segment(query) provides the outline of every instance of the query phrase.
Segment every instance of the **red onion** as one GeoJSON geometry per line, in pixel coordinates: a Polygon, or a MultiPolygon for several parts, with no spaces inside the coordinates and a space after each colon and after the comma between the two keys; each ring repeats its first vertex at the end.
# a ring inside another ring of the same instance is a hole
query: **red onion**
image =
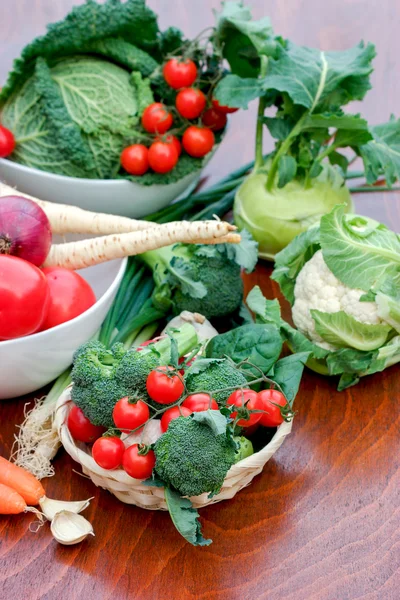
{"type": "Polygon", "coordinates": [[[49,252],[51,246],[52,236],[50,224],[46,214],[41,207],[31,200],[23,197],[15,196],[0,197],[0,254],[7,254],[16,256],[26,260],[37,266],[41,266],[44,262],[49,252]]]}

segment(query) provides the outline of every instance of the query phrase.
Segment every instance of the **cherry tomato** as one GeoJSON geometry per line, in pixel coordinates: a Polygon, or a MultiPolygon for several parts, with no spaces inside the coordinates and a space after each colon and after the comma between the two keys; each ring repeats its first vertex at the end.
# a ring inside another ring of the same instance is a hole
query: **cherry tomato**
{"type": "Polygon", "coordinates": [[[148,171],[149,167],[148,152],[148,148],[141,144],[134,144],[127,147],[122,151],[120,159],[121,164],[124,169],[130,174],[139,176],[144,174],[148,171]]]}
{"type": "Polygon", "coordinates": [[[0,340],[6,340],[32,334],[39,330],[46,317],[49,304],[50,293],[47,278],[38,267],[18,257],[0,254],[0,340]]]}
{"type": "Polygon", "coordinates": [[[225,106],[219,104],[218,100],[214,99],[213,98],[212,103],[214,108],[219,112],[223,114],[230,114],[238,111],[240,109],[238,108],[233,108],[225,106]]]}
{"type": "Polygon", "coordinates": [[[162,134],[172,127],[173,121],[172,116],[165,105],[161,103],[151,103],[144,111],[142,115],[142,125],[145,130],[150,133],[155,133],[162,134]]]}
{"type": "MultiPolygon", "coordinates": [[[[240,390],[240,389],[233,392],[226,401],[227,406],[235,406],[241,409],[249,411],[256,410],[261,410],[262,408],[261,402],[256,391],[249,389],[240,390]]],[[[237,425],[241,427],[250,427],[257,423],[261,419],[262,413],[253,413],[249,412],[248,418],[241,418],[237,421],[237,425]]],[[[237,411],[231,413],[231,417],[235,419],[238,413],[237,411]]]]}
{"type": "Polygon", "coordinates": [[[195,81],[197,77],[197,68],[195,63],[191,59],[176,58],[172,58],[164,65],[163,72],[164,78],[170,87],[174,89],[178,89],[191,86],[195,81]]]}
{"type": "Polygon", "coordinates": [[[75,318],[87,310],[96,303],[96,299],[95,294],[87,281],[77,273],[68,269],[61,267],[47,267],[42,270],[48,282],[50,299],[46,317],[41,327],[41,330],[46,330],[61,324],[75,318]]]}
{"type": "Polygon", "coordinates": [[[146,385],[147,391],[150,397],[155,401],[161,404],[170,404],[175,402],[180,398],[184,391],[184,385],[182,380],[178,375],[174,374],[168,375],[167,372],[175,370],[171,367],[164,366],[150,372],[147,378],[146,385]]]}
{"type": "Polygon", "coordinates": [[[175,144],[157,141],[150,146],[149,153],[149,163],[151,167],[155,172],[164,174],[172,170],[178,162],[178,153],[175,144]]]}
{"type": "Polygon", "coordinates": [[[215,138],[213,132],[209,129],[192,125],[187,128],[183,135],[182,142],[184,148],[190,156],[200,158],[209,153],[213,147],[215,142],[215,138]]]}
{"type": "Polygon", "coordinates": [[[202,118],[202,122],[206,128],[207,127],[213,131],[220,131],[225,127],[227,123],[227,119],[226,115],[218,111],[214,108],[210,108],[204,112],[202,118]]]}
{"type": "Polygon", "coordinates": [[[277,427],[282,424],[284,420],[279,407],[288,407],[288,404],[284,395],[280,391],[272,389],[267,389],[259,392],[258,396],[261,403],[261,409],[267,411],[267,412],[261,415],[260,424],[266,427],[277,427]]]}
{"type": "Polygon", "coordinates": [[[93,458],[98,465],[104,469],[110,470],[118,468],[122,462],[125,450],[125,447],[122,441],[119,437],[101,437],[94,442],[92,449],[92,454],[93,458]]]}
{"type": "Polygon", "coordinates": [[[218,410],[218,405],[214,398],[210,398],[208,394],[202,393],[197,393],[188,396],[184,401],[181,406],[186,408],[194,412],[200,412],[208,410],[218,410]]]}
{"type": "Polygon", "coordinates": [[[122,462],[122,467],[129,476],[135,479],[144,480],[150,478],[155,464],[155,454],[153,450],[146,450],[142,445],[134,444],[127,448],[124,454],[122,462]],[[141,448],[143,447],[143,452],[147,453],[141,453],[141,448]]]}
{"type": "Polygon", "coordinates": [[[190,415],[193,411],[188,408],[184,406],[180,407],[176,406],[166,410],[161,419],[161,429],[163,433],[166,432],[171,421],[181,416],[186,417],[190,415]]]}
{"type": "Polygon", "coordinates": [[[113,420],[117,428],[125,433],[129,433],[133,430],[138,428],[146,423],[150,415],[149,407],[141,400],[135,401],[130,401],[128,397],[124,397],[115,404],[113,411],[113,420]]]}
{"type": "Polygon", "coordinates": [[[162,138],[156,138],[156,141],[160,141],[168,144],[172,144],[176,149],[178,154],[178,158],[181,154],[182,150],[182,146],[180,142],[177,137],[171,134],[170,134],[168,135],[167,135],[162,138]]]}
{"type": "Polygon", "coordinates": [[[86,443],[91,443],[101,437],[106,430],[104,427],[93,425],[85,415],[81,409],[74,405],[70,411],[68,416],[67,423],[68,428],[71,434],[74,439],[86,443]]]}
{"type": "Polygon", "coordinates": [[[14,151],[15,145],[15,141],[14,136],[11,131],[4,127],[0,125],[0,158],[4,158],[10,155],[14,151]]]}
{"type": "Polygon", "coordinates": [[[206,106],[206,97],[201,90],[194,88],[186,88],[177,93],[176,100],[176,108],[181,116],[187,119],[195,119],[202,113],[206,106]]]}

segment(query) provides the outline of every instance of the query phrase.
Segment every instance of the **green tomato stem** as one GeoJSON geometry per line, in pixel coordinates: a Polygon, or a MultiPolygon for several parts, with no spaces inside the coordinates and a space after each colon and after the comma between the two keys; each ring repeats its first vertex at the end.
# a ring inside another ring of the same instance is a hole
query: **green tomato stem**
{"type": "MultiPolygon", "coordinates": [[[[256,170],[263,165],[263,132],[264,124],[262,119],[264,115],[265,109],[265,97],[261,96],[259,100],[257,118],[256,132],[255,151],[255,160],[254,169],[256,170]]],[[[262,54],[261,59],[260,77],[265,77],[267,72],[268,64],[268,57],[262,54]]]]}

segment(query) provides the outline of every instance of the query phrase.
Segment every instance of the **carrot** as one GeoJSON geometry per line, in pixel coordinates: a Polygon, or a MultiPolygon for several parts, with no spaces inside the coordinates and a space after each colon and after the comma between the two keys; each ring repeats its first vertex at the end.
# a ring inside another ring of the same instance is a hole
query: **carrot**
{"type": "Polygon", "coordinates": [[[0,514],[4,515],[15,514],[19,514],[26,511],[27,505],[25,501],[21,495],[16,491],[12,488],[4,484],[0,484],[0,514]]]}
{"type": "Polygon", "coordinates": [[[48,217],[53,234],[64,234],[69,233],[92,234],[103,235],[136,231],[147,229],[157,225],[148,221],[137,220],[119,216],[93,212],[73,206],[43,201],[27,194],[21,192],[7,185],[0,182],[0,198],[5,196],[16,195],[30,199],[39,205],[44,211],[48,217]]]}
{"type": "Polygon", "coordinates": [[[10,462],[4,458],[0,456],[0,483],[10,487],[20,494],[27,504],[34,505],[38,505],[39,499],[45,496],[45,491],[41,484],[33,475],[22,468],[10,462]]]}
{"type": "MultiPolygon", "coordinates": [[[[218,243],[225,242],[230,233],[236,230],[235,226],[222,221],[212,220],[213,221],[173,222],[164,224],[142,231],[118,234],[56,245],[52,246],[44,265],[45,267],[54,266],[65,267],[71,269],[79,269],[110,260],[140,254],[148,250],[152,250],[178,242],[191,243],[218,243]]],[[[236,236],[234,242],[240,241],[240,236],[236,236]]]]}

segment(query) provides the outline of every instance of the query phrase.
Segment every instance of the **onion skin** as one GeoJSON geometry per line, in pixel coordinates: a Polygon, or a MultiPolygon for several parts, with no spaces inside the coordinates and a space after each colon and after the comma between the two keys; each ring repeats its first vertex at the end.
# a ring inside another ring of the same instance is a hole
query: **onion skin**
{"type": "Polygon", "coordinates": [[[6,196],[0,198],[0,254],[12,255],[25,260],[37,266],[41,266],[44,262],[50,250],[52,239],[52,234],[49,220],[43,209],[30,199],[18,196],[6,196]]]}

